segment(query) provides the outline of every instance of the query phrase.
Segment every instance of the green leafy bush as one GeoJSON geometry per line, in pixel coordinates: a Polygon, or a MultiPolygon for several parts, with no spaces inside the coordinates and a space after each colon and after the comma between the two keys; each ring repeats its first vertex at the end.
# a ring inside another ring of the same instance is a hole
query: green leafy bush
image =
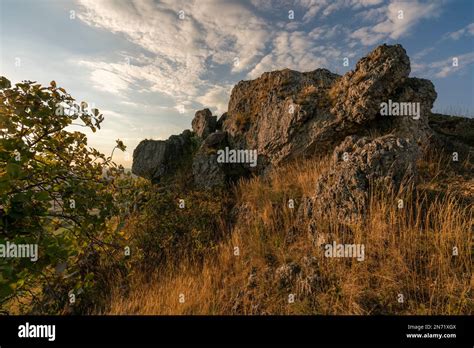
{"type": "MultiPolygon", "coordinates": [[[[87,103],[77,103],[63,88],[57,87],[53,80],[47,88],[29,80],[12,86],[8,79],[1,77],[0,85],[0,243],[30,244],[38,246],[39,257],[36,263],[26,258],[0,258],[0,303],[7,312],[6,303],[27,296],[37,304],[44,300],[54,298],[55,305],[47,307],[55,313],[69,303],[69,295],[73,294],[78,299],[95,285],[94,267],[85,267],[84,263],[98,253],[102,255],[122,249],[116,231],[109,228],[110,218],[120,213],[117,203],[116,182],[123,174],[123,168],[115,166],[112,159],[87,146],[87,138],[83,133],[69,130],[71,126],[76,125],[88,128],[94,132],[99,129],[104,118],[97,109],[89,109],[87,103]],[[57,292],[58,284],[65,287],[65,293],[57,292]]],[[[126,146],[118,139],[116,148],[124,150],[126,146]]]]}

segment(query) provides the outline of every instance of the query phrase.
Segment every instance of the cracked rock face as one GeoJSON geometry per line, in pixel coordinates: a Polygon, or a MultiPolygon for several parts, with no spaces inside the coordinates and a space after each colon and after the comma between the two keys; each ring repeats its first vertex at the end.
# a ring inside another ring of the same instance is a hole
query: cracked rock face
{"type": "Polygon", "coordinates": [[[214,187],[223,187],[231,181],[248,174],[248,170],[244,165],[237,163],[218,163],[218,151],[223,149],[228,146],[227,133],[222,131],[216,131],[208,136],[203,142],[193,158],[192,168],[195,186],[201,189],[210,189],[214,187]]]}
{"type": "Polygon", "coordinates": [[[416,170],[415,166],[419,149],[413,142],[391,135],[386,135],[372,140],[366,137],[359,138],[355,136],[348,137],[335,149],[329,171],[317,181],[314,196],[306,200],[306,204],[303,208],[306,216],[310,217],[324,214],[333,209],[337,212],[340,221],[350,222],[360,216],[359,212],[364,211],[367,206],[371,185],[383,185],[383,187],[398,190],[402,185],[410,183],[416,176],[416,170]]]}
{"type": "Polygon", "coordinates": [[[221,149],[227,145],[227,136],[225,132],[217,131],[207,137],[193,158],[192,170],[193,170],[194,181],[197,187],[201,188],[222,187],[226,184],[226,173],[222,164],[218,163],[217,159],[218,157],[217,150],[221,149]]]}
{"type": "MultiPolygon", "coordinates": [[[[256,149],[261,157],[265,158],[267,163],[275,165],[284,160],[330,152],[348,135],[363,133],[376,126],[373,121],[380,116],[380,104],[390,98],[411,101],[415,99],[421,102],[424,114],[428,114],[436,95],[428,80],[408,79],[410,71],[410,61],[401,45],[382,45],[358,62],[355,69],[341,77],[324,69],[301,73],[287,69],[266,73],[253,81],[242,81],[233,88],[223,129],[229,133],[231,144],[235,147],[256,149]]],[[[413,131],[418,125],[406,127],[413,131]]],[[[391,120],[386,120],[388,124],[397,124],[391,120]]]]}
{"type": "Polygon", "coordinates": [[[433,133],[429,125],[429,121],[431,114],[431,110],[436,99],[437,95],[434,86],[431,81],[424,79],[412,78],[408,78],[403,85],[396,90],[391,98],[393,100],[405,103],[419,103],[419,118],[414,116],[402,117],[396,117],[392,120],[394,133],[401,137],[410,138],[421,144],[426,144],[433,133]]]}

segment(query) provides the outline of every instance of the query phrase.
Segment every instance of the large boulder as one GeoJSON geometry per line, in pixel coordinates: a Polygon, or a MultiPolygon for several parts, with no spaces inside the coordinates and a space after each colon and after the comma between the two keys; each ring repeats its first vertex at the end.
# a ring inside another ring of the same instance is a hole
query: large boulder
{"type": "Polygon", "coordinates": [[[333,104],[331,111],[338,119],[349,123],[362,124],[370,120],[374,119],[379,112],[381,103],[405,82],[410,72],[410,62],[405,50],[401,45],[380,45],[368,55],[360,60],[356,65],[356,69],[345,74],[331,90],[331,97],[333,104]]]}
{"type": "Polygon", "coordinates": [[[177,169],[183,164],[184,159],[192,153],[194,144],[192,140],[192,132],[186,129],[181,135],[174,135],[165,140],[145,140],[141,141],[133,153],[133,158],[132,173],[139,176],[150,180],[153,182],[159,182],[163,177],[174,174],[177,169]]]}
{"type": "MultiPolygon", "coordinates": [[[[434,90],[421,80],[414,80],[404,89],[410,70],[410,63],[405,51],[400,45],[383,45],[378,47],[366,57],[361,59],[354,70],[341,77],[324,69],[318,69],[310,72],[302,73],[286,69],[267,73],[252,81],[242,81],[234,87],[230,98],[227,117],[222,128],[229,133],[231,144],[235,147],[255,149],[267,164],[277,164],[281,161],[303,156],[328,153],[348,135],[357,134],[368,134],[371,130],[379,126],[380,112],[381,103],[393,96],[398,96],[411,99],[419,92],[426,97],[425,109],[430,110],[432,103],[434,90]]],[[[392,120],[383,120],[388,126],[392,124],[392,120]]]]}
{"type": "Polygon", "coordinates": [[[236,148],[254,149],[258,151],[259,158],[263,157],[269,163],[275,164],[284,159],[297,156],[305,152],[312,143],[312,133],[318,129],[323,129],[326,123],[333,117],[329,112],[329,106],[327,92],[339,76],[324,69],[318,69],[312,72],[302,73],[286,69],[285,70],[269,72],[252,81],[241,81],[232,89],[227,115],[222,128],[229,133],[231,145],[236,148]]]}
{"type": "Polygon", "coordinates": [[[418,146],[408,139],[403,139],[390,134],[371,140],[367,137],[349,136],[335,149],[329,169],[316,183],[314,196],[308,198],[303,208],[307,217],[321,216],[332,210],[336,213],[339,221],[350,222],[362,216],[368,204],[371,188],[379,187],[396,192],[402,187],[412,182],[416,177],[416,163],[419,153],[418,146]]]}
{"type": "Polygon", "coordinates": [[[216,130],[217,121],[217,117],[212,115],[211,110],[207,109],[200,110],[195,113],[195,117],[192,121],[192,128],[197,136],[204,139],[210,134],[216,130]]]}

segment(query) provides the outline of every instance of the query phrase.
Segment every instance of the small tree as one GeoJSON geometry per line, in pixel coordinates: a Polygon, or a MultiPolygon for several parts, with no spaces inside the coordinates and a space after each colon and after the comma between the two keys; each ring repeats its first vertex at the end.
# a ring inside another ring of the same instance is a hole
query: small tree
{"type": "MultiPolygon", "coordinates": [[[[78,262],[87,248],[105,248],[114,246],[113,236],[107,234],[107,220],[117,212],[114,202],[113,180],[124,169],[113,164],[111,157],[106,157],[98,151],[87,146],[87,137],[81,132],[68,130],[68,126],[77,125],[89,128],[94,132],[99,129],[104,118],[97,109],[89,109],[87,103],[76,104],[73,98],[53,81],[46,87],[31,81],[20,82],[14,86],[5,77],[0,77],[0,244],[37,244],[40,257],[35,263],[28,258],[0,258],[0,303],[29,291],[35,297],[36,293],[31,289],[38,289],[58,275],[75,280],[74,289],[82,291],[93,281],[93,274],[83,274],[77,270],[78,262]]],[[[118,139],[116,148],[125,150],[123,143],[118,139]]]]}

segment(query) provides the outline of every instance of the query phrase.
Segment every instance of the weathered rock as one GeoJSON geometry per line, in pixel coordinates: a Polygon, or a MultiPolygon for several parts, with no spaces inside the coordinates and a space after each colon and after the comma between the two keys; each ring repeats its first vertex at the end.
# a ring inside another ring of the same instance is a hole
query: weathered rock
{"type": "Polygon", "coordinates": [[[223,125],[225,121],[228,117],[228,113],[226,111],[225,113],[221,115],[221,116],[218,120],[216,125],[216,129],[218,130],[222,130],[223,129],[223,125]]]}
{"type": "Polygon", "coordinates": [[[431,129],[436,132],[437,135],[449,140],[452,142],[457,143],[457,145],[462,144],[468,147],[474,147],[474,117],[464,117],[450,116],[439,114],[431,114],[429,117],[429,125],[431,129]]]}
{"type": "Polygon", "coordinates": [[[9,80],[5,77],[4,76],[0,76],[0,89],[7,88],[11,88],[11,84],[10,80],[9,80]]]}
{"type": "MultiPolygon", "coordinates": [[[[407,97],[414,95],[409,89],[402,89],[410,71],[410,63],[405,51],[400,45],[391,46],[381,45],[358,63],[355,70],[348,73],[341,78],[325,69],[318,69],[311,72],[301,73],[287,69],[263,74],[260,78],[250,81],[241,81],[233,90],[230,99],[227,118],[224,122],[223,129],[229,132],[231,144],[235,147],[257,149],[259,157],[264,157],[266,163],[274,165],[282,161],[303,156],[328,153],[347,136],[353,134],[364,134],[377,125],[372,121],[379,116],[380,103],[397,93],[407,97]]],[[[427,86],[414,80],[411,85],[415,92],[427,86]]],[[[425,93],[431,95],[431,91],[425,93]]],[[[427,102],[426,107],[431,103],[427,102]]]]}
{"type": "Polygon", "coordinates": [[[204,141],[199,149],[194,156],[192,167],[195,185],[199,188],[204,189],[208,189],[216,187],[224,187],[228,182],[245,175],[248,171],[243,165],[236,163],[237,164],[227,163],[218,163],[218,151],[228,146],[227,133],[222,131],[216,131],[208,136],[204,141]]]}
{"type": "MultiPolygon", "coordinates": [[[[264,173],[285,161],[297,158],[332,153],[339,154],[343,148],[351,156],[348,164],[336,160],[330,173],[319,182],[317,191],[323,198],[320,203],[323,210],[329,204],[341,205],[341,215],[351,215],[357,205],[366,203],[368,182],[373,179],[390,182],[395,186],[399,185],[401,170],[412,170],[418,152],[417,144],[425,143],[433,134],[428,122],[436,95],[433,84],[428,80],[409,78],[410,61],[401,45],[381,45],[358,62],[354,71],[349,72],[342,77],[322,68],[303,73],[287,69],[265,73],[255,80],[239,82],[232,90],[227,113],[222,114],[218,122],[208,109],[199,110],[192,122],[193,132],[203,140],[200,149],[193,154],[192,167],[196,187],[207,188],[226,185],[230,181],[251,172],[264,173]],[[232,149],[258,150],[258,166],[250,169],[240,164],[225,164],[217,162],[217,151],[227,146],[232,149]],[[381,103],[388,101],[410,103],[420,103],[420,119],[407,116],[381,116],[381,103]],[[371,140],[366,136],[373,134],[392,134],[371,140]]],[[[172,173],[176,163],[189,152],[188,138],[181,136],[174,140],[141,143],[134,154],[133,173],[156,181],[166,173],[172,173]]]]}
{"type": "Polygon", "coordinates": [[[403,84],[410,72],[410,62],[406,52],[401,45],[380,45],[367,56],[361,59],[357,64],[355,70],[347,73],[341,79],[331,90],[331,97],[333,104],[331,111],[337,118],[346,122],[353,122],[357,124],[362,124],[376,117],[380,109],[380,104],[398,88],[403,84]]]}
{"type": "Polygon", "coordinates": [[[257,149],[259,157],[268,158],[268,163],[277,163],[286,158],[299,155],[312,144],[311,138],[312,131],[318,128],[316,122],[321,126],[331,118],[327,96],[327,91],[338,76],[325,69],[319,69],[312,72],[302,73],[286,69],[279,71],[265,73],[256,80],[239,82],[234,88],[230,98],[227,118],[224,122],[223,129],[229,133],[231,145],[235,148],[257,149]]]}
{"type": "Polygon", "coordinates": [[[405,116],[391,117],[393,123],[392,127],[393,133],[400,137],[408,138],[412,139],[420,144],[426,144],[428,140],[433,134],[432,130],[429,125],[429,121],[432,107],[437,96],[434,86],[431,81],[424,79],[412,78],[408,78],[402,86],[397,89],[389,99],[402,103],[419,103],[420,108],[420,112],[419,116],[405,116]]]}
{"type": "Polygon", "coordinates": [[[193,169],[194,182],[197,187],[205,189],[215,187],[223,187],[226,183],[226,173],[222,164],[218,163],[217,158],[217,150],[227,146],[226,132],[218,131],[208,136],[203,143],[193,158],[192,171],[193,169]]]}
{"type": "Polygon", "coordinates": [[[195,113],[195,117],[192,121],[192,128],[196,135],[204,139],[210,134],[216,130],[217,118],[216,116],[212,116],[212,114],[210,110],[206,108],[195,113]]]}
{"type": "Polygon", "coordinates": [[[133,154],[133,158],[132,173],[150,180],[153,182],[157,182],[165,176],[171,175],[182,165],[184,158],[192,153],[193,149],[192,132],[186,129],[181,135],[174,135],[165,140],[144,140],[139,143],[133,154]]]}
{"type": "Polygon", "coordinates": [[[367,206],[371,187],[381,185],[385,188],[397,191],[401,186],[412,182],[416,175],[416,163],[418,152],[418,146],[412,142],[389,134],[372,140],[366,137],[359,138],[355,136],[351,136],[335,149],[329,171],[319,179],[316,185],[315,195],[307,200],[303,208],[308,217],[320,216],[332,210],[336,212],[340,221],[350,222],[362,216],[367,206]]]}

